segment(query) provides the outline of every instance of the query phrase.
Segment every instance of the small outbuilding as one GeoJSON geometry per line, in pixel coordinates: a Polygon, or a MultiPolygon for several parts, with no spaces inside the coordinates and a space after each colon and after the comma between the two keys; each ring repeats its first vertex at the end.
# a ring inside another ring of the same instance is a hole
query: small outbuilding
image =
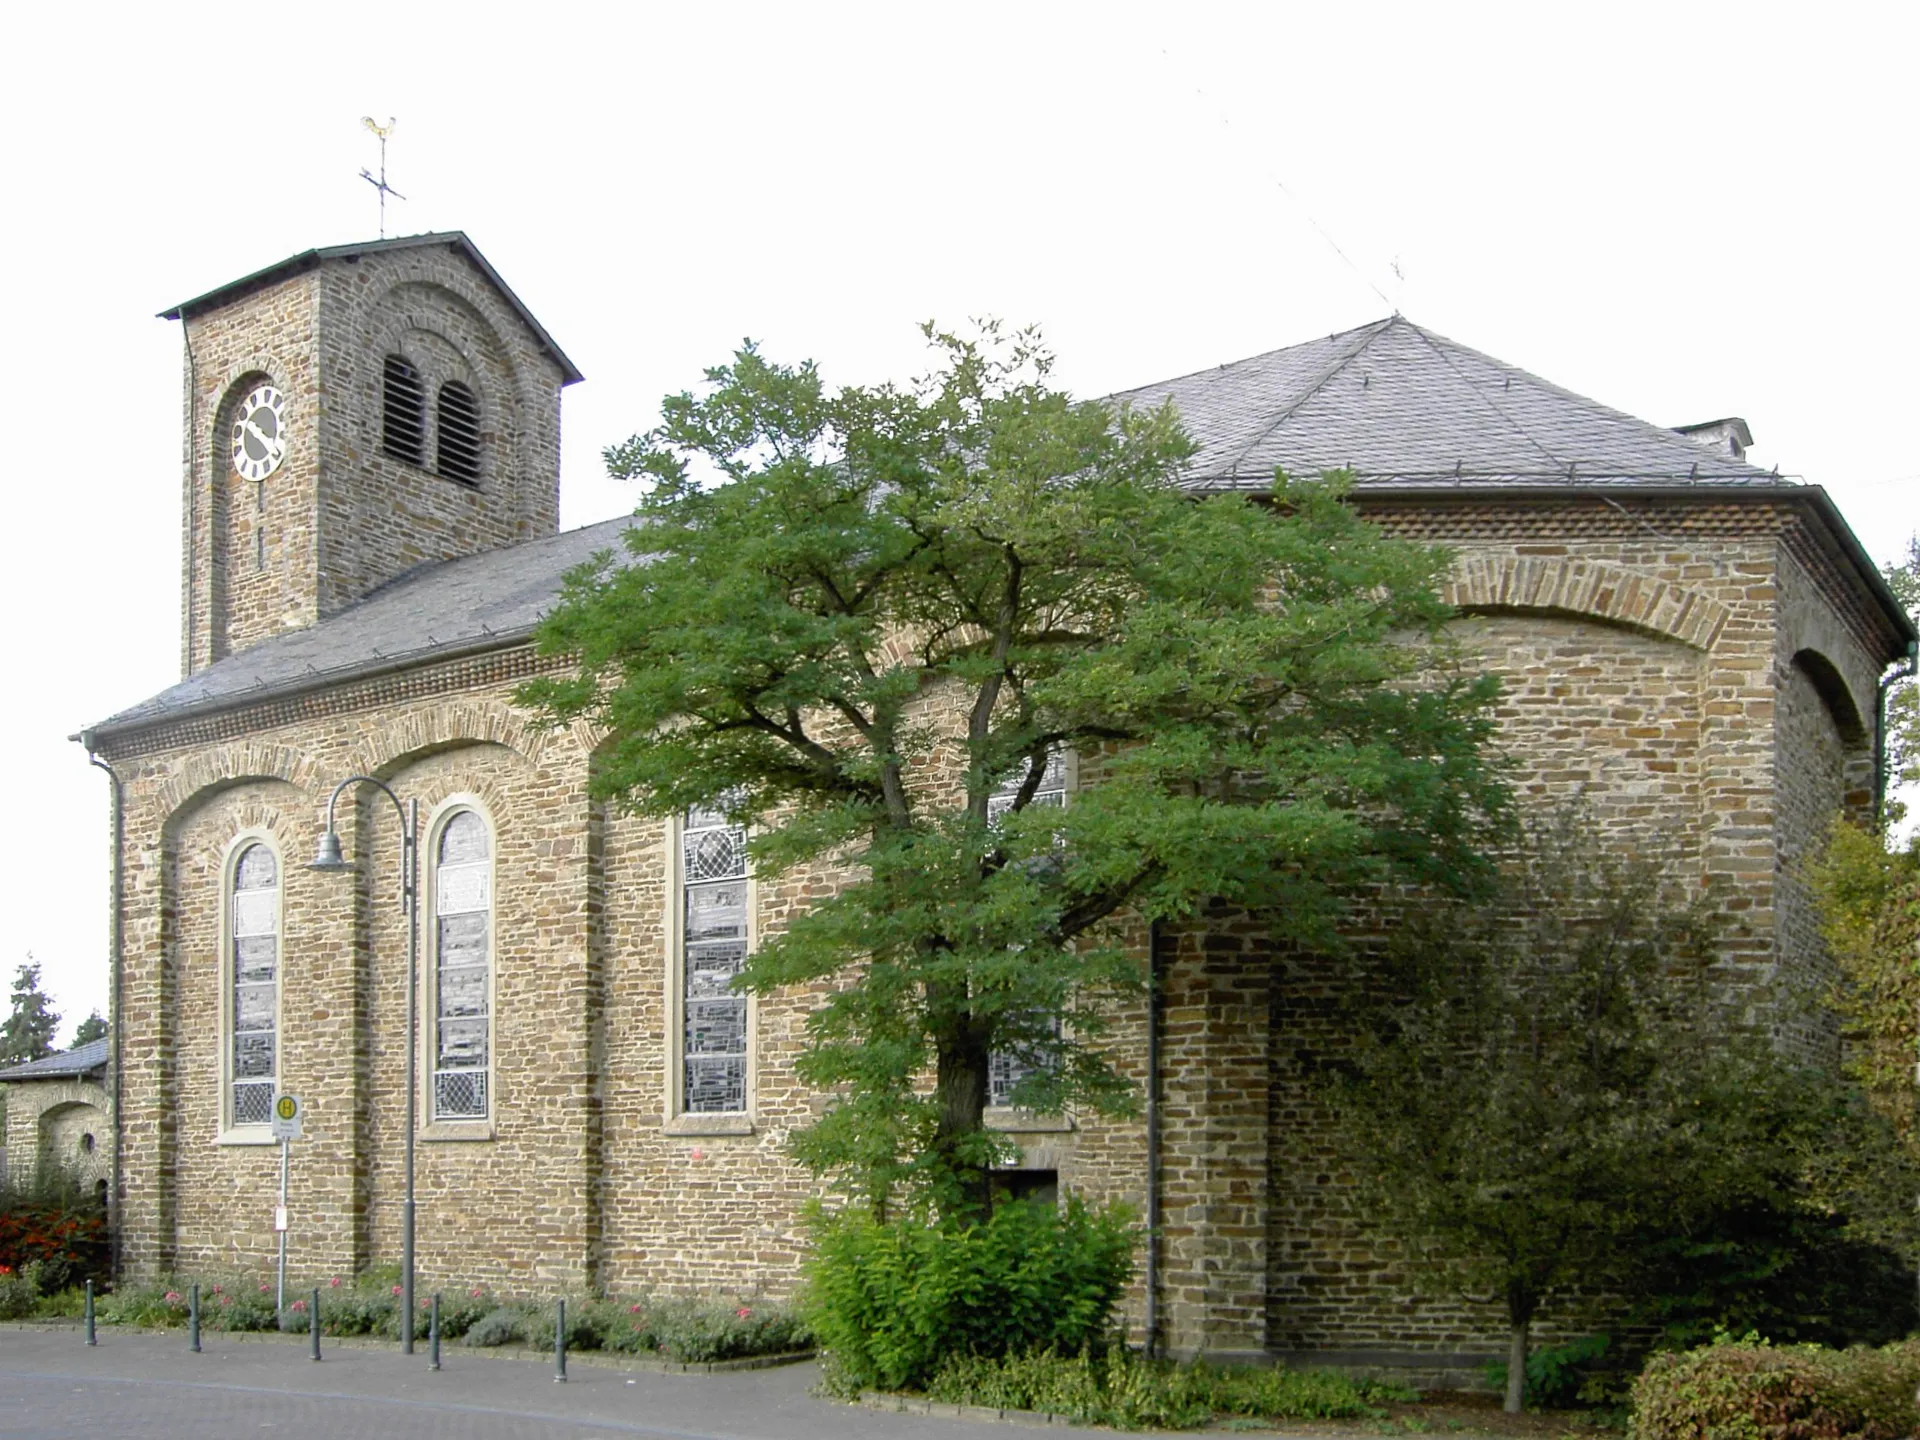
{"type": "Polygon", "coordinates": [[[112,1117],[105,1082],[109,1042],[103,1038],[33,1061],[0,1069],[0,1088],[4,1089],[6,1122],[5,1175],[10,1184],[25,1185],[52,1169],[62,1170],[89,1186],[105,1205],[111,1198],[112,1117]]]}

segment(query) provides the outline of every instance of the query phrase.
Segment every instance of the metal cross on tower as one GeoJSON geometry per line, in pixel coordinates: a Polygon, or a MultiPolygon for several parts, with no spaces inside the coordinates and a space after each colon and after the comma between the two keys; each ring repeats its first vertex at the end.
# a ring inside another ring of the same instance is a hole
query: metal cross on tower
{"type": "Polygon", "coordinates": [[[392,116],[384,126],[369,116],[363,116],[361,123],[379,139],[380,157],[378,178],[363,166],[359,176],[375,187],[379,195],[380,218],[379,227],[380,238],[385,239],[385,212],[386,198],[390,194],[401,200],[408,198],[387,184],[385,165],[387,142],[395,127],[396,122],[392,116]]]}

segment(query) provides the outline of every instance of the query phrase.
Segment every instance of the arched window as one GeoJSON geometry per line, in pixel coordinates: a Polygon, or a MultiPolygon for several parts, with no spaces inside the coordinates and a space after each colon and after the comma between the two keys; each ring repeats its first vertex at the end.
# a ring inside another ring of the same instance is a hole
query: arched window
{"type": "Polygon", "coordinates": [[[490,1000],[492,873],[491,839],[486,822],[475,810],[458,810],[443,824],[438,839],[434,871],[435,1023],[433,1042],[433,1119],[438,1120],[481,1120],[489,1116],[490,1000]]]}
{"type": "Polygon", "coordinates": [[[449,381],[439,391],[437,413],[437,469],[441,475],[466,484],[477,485],[480,479],[480,418],[478,401],[470,388],[457,381],[449,381]]]}
{"type": "Polygon", "coordinates": [[[741,1113],[747,1111],[748,999],[730,986],[745,964],[748,942],[748,886],[744,831],[718,811],[695,808],[685,814],[681,837],[683,909],[681,969],[683,1026],[681,1091],[678,1108],[684,1113],[741,1113]]]}
{"type": "Polygon", "coordinates": [[[233,864],[230,895],[231,995],[230,1125],[267,1125],[277,1084],[278,1035],[279,881],[277,858],[267,844],[251,843],[240,851],[233,864]]]}
{"type": "Polygon", "coordinates": [[[387,454],[411,464],[423,465],[425,456],[425,390],[419,374],[411,364],[399,355],[388,355],[384,361],[382,399],[382,447],[387,454]]]}

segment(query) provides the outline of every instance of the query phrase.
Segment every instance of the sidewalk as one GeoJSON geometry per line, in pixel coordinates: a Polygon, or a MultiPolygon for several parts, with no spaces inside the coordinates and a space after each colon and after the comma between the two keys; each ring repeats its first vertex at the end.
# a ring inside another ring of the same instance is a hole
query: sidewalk
{"type": "MultiPolygon", "coordinates": [[[[0,1328],[0,1436],[7,1440],[84,1440],[124,1436],[147,1440],[204,1440],[210,1435],[297,1433],[335,1440],[379,1440],[417,1436],[446,1440],[584,1440],[626,1435],[671,1440],[955,1440],[1014,1440],[1032,1430],[1005,1422],[958,1421],[875,1411],[813,1398],[806,1392],[819,1378],[816,1364],[714,1375],[624,1371],[600,1365],[571,1365],[567,1384],[555,1383],[550,1365],[485,1355],[460,1346],[443,1347],[443,1371],[428,1372],[424,1345],[410,1358],[393,1346],[361,1348],[323,1342],[323,1362],[310,1361],[304,1335],[245,1342],[208,1332],[200,1355],[190,1354],[184,1333],[129,1333],[102,1326],[97,1347],[86,1348],[79,1332],[0,1328]]],[[[1098,1435],[1112,1432],[1050,1425],[1045,1434],[1098,1435]]]]}

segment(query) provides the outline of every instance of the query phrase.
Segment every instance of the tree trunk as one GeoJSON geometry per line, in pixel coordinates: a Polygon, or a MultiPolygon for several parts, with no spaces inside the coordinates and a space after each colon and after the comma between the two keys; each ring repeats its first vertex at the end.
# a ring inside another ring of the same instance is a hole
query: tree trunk
{"type": "Polygon", "coordinates": [[[1511,1322],[1504,1409],[1506,1413],[1517,1414],[1524,1410],[1526,1367],[1529,1349],[1530,1314],[1511,1322]]]}
{"type": "Polygon", "coordinates": [[[937,1119],[932,1149],[945,1165],[957,1189],[959,1213],[963,1217],[984,1218],[990,1206],[989,1176],[973,1157],[970,1140],[985,1133],[984,1116],[988,1091],[989,1052],[966,1032],[937,1042],[935,1088],[937,1119]]]}

